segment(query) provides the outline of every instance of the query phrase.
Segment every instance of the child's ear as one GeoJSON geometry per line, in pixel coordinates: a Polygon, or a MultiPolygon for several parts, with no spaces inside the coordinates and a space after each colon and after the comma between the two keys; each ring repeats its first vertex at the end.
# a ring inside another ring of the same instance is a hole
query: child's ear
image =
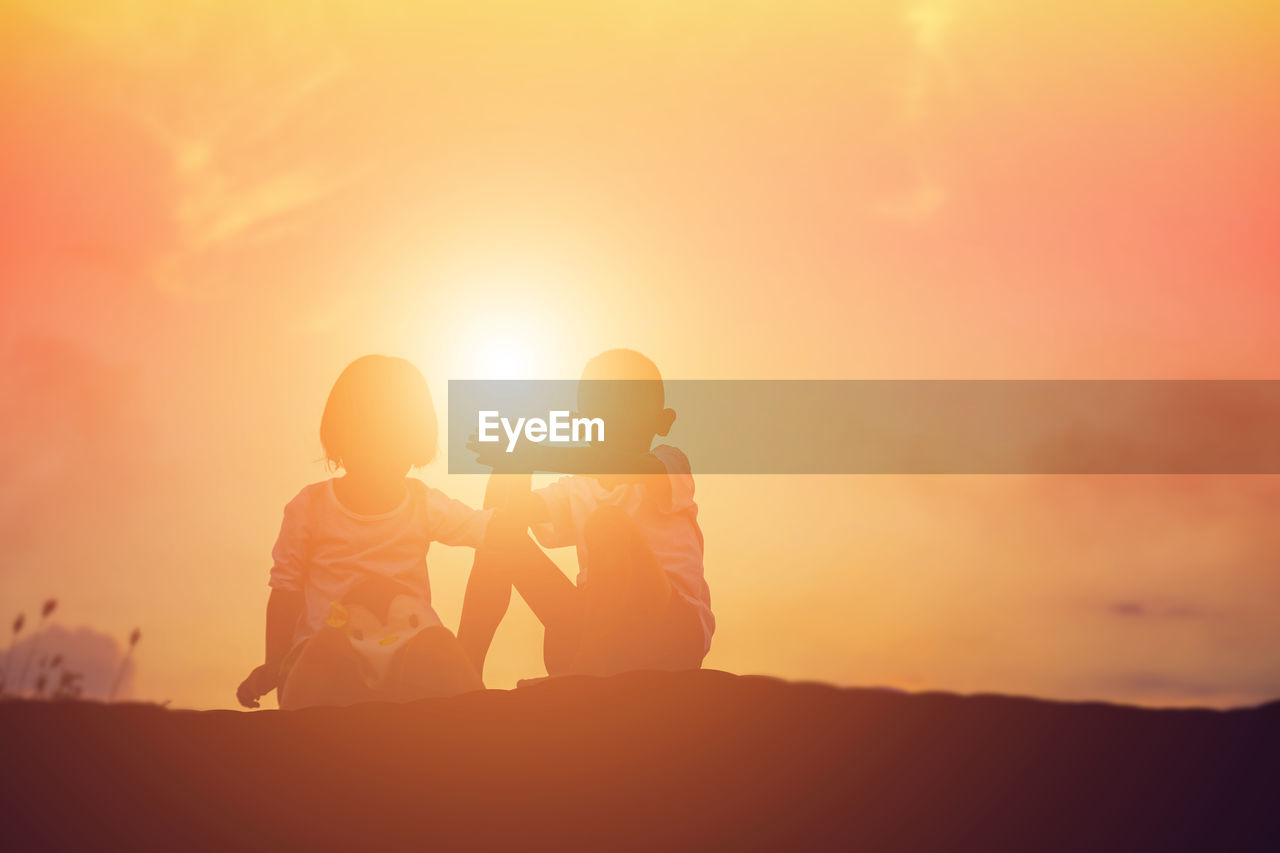
{"type": "Polygon", "coordinates": [[[667,436],[676,418],[676,412],[670,408],[665,408],[658,415],[655,434],[659,436],[667,436]]]}

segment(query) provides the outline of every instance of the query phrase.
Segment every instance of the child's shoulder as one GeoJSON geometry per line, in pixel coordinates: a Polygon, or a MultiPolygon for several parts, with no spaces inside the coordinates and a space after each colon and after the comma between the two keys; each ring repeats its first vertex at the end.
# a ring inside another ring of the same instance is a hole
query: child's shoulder
{"type": "Polygon", "coordinates": [[[324,480],[303,486],[295,496],[287,503],[286,508],[300,508],[310,505],[327,496],[331,487],[331,480],[324,480]]]}
{"type": "Polygon", "coordinates": [[[669,474],[691,474],[691,465],[687,456],[678,448],[672,445],[663,444],[652,448],[651,454],[664,464],[669,474]]]}
{"type": "Polygon", "coordinates": [[[291,519],[294,524],[308,524],[314,517],[321,507],[329,492],[329,480],[306,485],[291,499],[285,504],[284,511],[285,519],[291,519]]]}
{"type": "Polygon", "coordinates": [[[422,480],[415,477],[406,477],[406,485],[411,501],[418,503],[424,503],[428,505],[433,505],[454,500],[449,494],[428,484],[422,480]]]}

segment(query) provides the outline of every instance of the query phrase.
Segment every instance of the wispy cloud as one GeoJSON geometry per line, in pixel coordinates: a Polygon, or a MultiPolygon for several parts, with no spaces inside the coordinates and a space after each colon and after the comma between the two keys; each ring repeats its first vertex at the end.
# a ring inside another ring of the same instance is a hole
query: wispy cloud
{"type": "Polygon", "coordinates": [[[299,151],[282,140],[326,106],[325,97],[348,72],[348,60],[340,46],[297,30],[306,25],[284,10],[241,8],[236,39],[226,39],[224,9],[217,3],[170,5],[138,3],[108,15],[92,3],[48,17],[79,51],[90,54],[104,69],[97,89],[109,108],[138,123],[153,143],[168,169],[171,236],[150,264],[156,285],[173,295],[206,295],[220,286],[210,269],[229,254],[271,243],[297,230],[299,217],[334,196],[360,175],[359,165],[322,162],[311,149],[299,151]]]}
{"type": "MultiPolygon", "coordinates": [[[[1158,672],[1141,671],[1120,674],[1099,679],[1108,692],[1116,692],[1142,700],[1164,701],[1173,696],[1184,702],[1212,699],[1216,697],[1235,695],[1231,687],[1219,683],[1186,678],[1158,672]]],[[[1255,690],[1257,685],[1249,685],[1255,690]]]]}
{"type": "Polygon", "coordinates": [[[1207,619],[1212,615],[1204,608],[1189,602],[1145,599],[1126,599],[1112,602],[1105,607],[1108,613],[1119,617],[1141,619],[1207,619]]]}
{"type": "Polygon", "coordinates": [[[926,154],[925,134],[935,100],[953,83],[954,76],[947,48],[947,38],[956,10],[954,0],[916,0],[905,5],[902,18],[911,39],[912,48],[906,85],[902,95],[899,126],[913,163],[913,182],[901,191],[880,199],[873,212],[880,218],[916,225],[926,222],[942,209],[950,199],[950,192],[938,178],[926,154]]]}
{"type": "Polygon", "coordinates": [[[911,72],[904,98],[904,116],[910,122],[921,122],[927,118],[930,104],[939,87],[948,83],[953,77],[947,49],[947,38],[956,13],[956,0],[916,0],[907,4],[903,14],[912,39],[914,51],[911,63],[911,72]]]}

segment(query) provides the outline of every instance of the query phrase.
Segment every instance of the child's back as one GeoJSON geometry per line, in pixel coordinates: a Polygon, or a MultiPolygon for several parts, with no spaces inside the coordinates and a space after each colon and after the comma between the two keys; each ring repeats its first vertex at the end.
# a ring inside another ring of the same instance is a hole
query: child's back
{"type": "Polygon", "coordinates": [[[348,366],[334,384],[322,417],[320,435],[329,464],[346,470],[343,476],[304,487],[286,507],[270,571],[265,661],[241,683],[237,698],[247,707],[257,707],[259,697],[278,687],[281,707],[352,703],[377,699],[406,700],[482,688],[479,676],[432,607],[426,557],[431,541],[478,547],[484,539],[491,512],[474,510],[407,475],[412,468],[427,464],[435,453],[438,427],[430,395],[422,375],[406,360],[367,355],[348,366]]]}
{"type": "Polygon", "coordinates": [[[563,477],[547,487],[535,491],[547,504],[549,520],[530,527],[539,543],[547,548],[575,546],[578,560],[577,586],[589,584],[591,561],[586,539],[589,519],[602,507],[615,507],[623,512],[637,528],[666,575],[672,590],[696,615],[703,639],[700,658],[709,650],[715,625],[703,563],[703,536],[697,520],[698,508],[694,500],[694,482],[687,457],[678,448],[661,444],[651,451],[666,469],[666,489],[651,488],[651,483],[630,481],[611,482],[606,478],[579,475],[563,477]]]}
{"type": "MultiPolygon", "coordinates": [[[[503,554],[478,554],[468,586],[459,638],[479,670],[514,586],[545,626],[544,659],[549,673],[605,674],[633,669],[681,669],[698,667],[709,648],[715,624],[703,570],[703,545],[689,460],[673,446],[652,447],[655,436],[666,436],[676,416],[664,403],[663,382],[654,363],[631,350],[611,350],[589,361],[578,388],[578,412],[605,424],[605,436],[590,447],[535,448],[532,469],[577,472],[531,494],[527,475],[501,475],[490,478],[490,501],[523,512],[540,543],[547,547],[575,545],[580,565],[574,584],[526,537],[503,554]]],[[[485,450],[474,445],[483,462],[485,450]]]]}
{"type": "Polygon", "coordinates": [[[430,624],[442,624],[432,608],[427,556],[431,542],[476,547],[482,543],[491,511],[476,510],[413,478],[404,478],[404,499],[392,510],[375,514],[354,513],[337,498],[334,478],[304,487],[286,507],[280,535],[274,549],[269,585],[273,588],[301,592],[305,600],[305,609],[292,639],[296,644],[325,626],[333,602],[343,603],[357,586],[379,580],[424,603],[430,624]]]}

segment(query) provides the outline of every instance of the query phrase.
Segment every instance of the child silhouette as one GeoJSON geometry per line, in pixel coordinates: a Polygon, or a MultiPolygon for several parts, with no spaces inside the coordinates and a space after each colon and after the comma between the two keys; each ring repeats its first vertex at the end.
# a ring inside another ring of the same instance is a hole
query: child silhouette
{"type": "Polygon", "coordinates": [[[431,607],[426,555],[431,542],[477,547],[483,542],[492,512],[475,510],[408,476],[411,468],[426,465],[436,453],[438,424],[427,384],[417,369],[403,359],[370,354],[351,363],[334,384],[322,416],[320,435],[328,463],[345,475],[306,486],[287,504],[270,571],[265,660],[241,684],[236,695],[244,707],[257,708],[262,695],[277,688],[280,708],[349,704],[372,700],[402,701],[482,689],[481,680],[456,640],[431,607]]]}
{"type": "MultiPolygon", "coordinates": [[[[604,352],[587,363],[577,392],[580,414],[604,419],[606,440],[587,447],[529,446],[521,449],[522,469],[571,473],[545,488],[532,492],[530,474],[491,474],[485,502],[518,519],[519,534],[496,536],[475,557],[457,637],[479,672],[515,587],[544,626],[544,661],[549,674],[608,674],[637,669],[692,669],[700,666],[715,627],[703,570],[703,541],[693,497],[694,485],[688,460],[676,447],[652,445],[655,437],[668,435],[676,414],[664,405],[664,385],[656,365],[638,352],[621,349],[604,352]],[[526,522],[543,547],[576,546],[579,568],[576,585],[523,533],[526,522]]],[[[473,442],[470,446],[485,464],[501,464],[503,450],[473,442]]]]}

